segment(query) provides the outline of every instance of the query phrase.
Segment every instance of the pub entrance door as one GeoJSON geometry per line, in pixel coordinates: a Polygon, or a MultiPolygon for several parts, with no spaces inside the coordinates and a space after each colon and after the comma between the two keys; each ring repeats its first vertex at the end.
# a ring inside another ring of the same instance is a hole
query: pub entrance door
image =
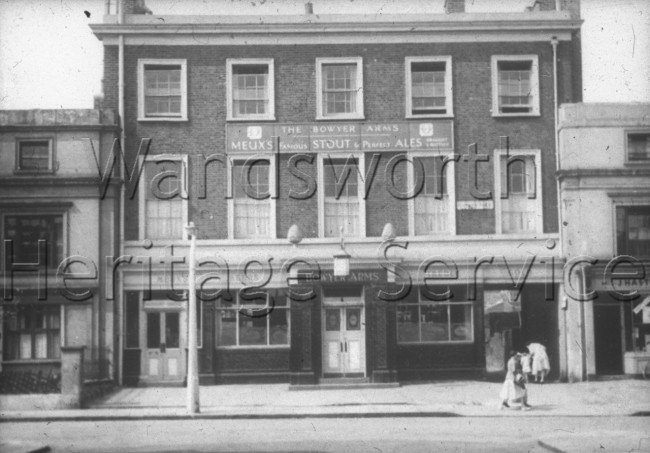
{"type": "Polygon", "coordinates": [[[182,383],[185,376],[185,348],[184,344],[185,332],[184,326],[186,322],[185,310],[154,309],[156,310],[146,310],[142,321],[146,339],[142,354],[143,356],[141,376],[144,383],[153,384],[165,384],[182,383]]]}
{"type": "Polygon", "coordinates": [[[366,348],[365,311],[362,298],[324,298],[322,312],[322,362],[323,377],[327,378],[344,377],[353,377],[358,378],[366,376],[366,348]]]}

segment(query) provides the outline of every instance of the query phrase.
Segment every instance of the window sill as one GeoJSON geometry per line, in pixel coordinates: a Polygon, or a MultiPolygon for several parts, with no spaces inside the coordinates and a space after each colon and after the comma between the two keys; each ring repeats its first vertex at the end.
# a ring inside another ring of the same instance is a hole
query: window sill
{"type": "Polygon", "coordinates": [[[336,116],[323,116],[319,114],[314,118],[318,121],[338,121],[359,120],[365,120],[365,115],[363,114],[348,115],[336,116]]]}
{"type": "Polygon", "coordinates": [[[418,115],[408,114],[404,117],[407,119],[413,120],[422,119],[453,119],[455,114],[451,113],[449,114],[426,114],[418,115]]]}
{"type": "Polygon", "coordinates": [[[3,364],[12,365],[12,364],[16,365],[21,364],[57,364],[61,363],[61,359],[15,359],[13,360],[6,360],[2,361],[3,364]]]}
{"type": "Polygon", "coordinates": [[[215,349],[220,350],[241,350],[250,349],[254,350],[267,349],[289,349],[291,345],[287,344],[288,345],[253,345],[231,346],[215,346],[215,349]]]}
{"type": "Polygon", "coordinates": [[[23,170],[17,169],[12,173],[16,176],[32,176],[45,175],[50,176],[55,174],[55,171],[53,169],[43,170],[23,170]]]}
{"type": "Polygon", "coordinates": [[[226,121],[231,122],[241,122],[262,121],[276,121],[276,117],[273,115],[274,116],[247,117],[234,117],[228,116],[226,120],[226,121]]]}
{"type": "Polygon", "coordinates": [[[492,116],[494,118],[506,118],[515,117],[513,118],[520,117],[539,117],[542,115],[538,112],[534,112],[532,113],[493,113],[492,116]]]}
{"type": "Polygon", "coordinates": [[[466,341],[441,341],[437,342],[433,341],[421,342],[397,342],[397,346],[421,346],[442,345],[457,345],[461,344],[468,345],[472,345],[476,342],[473,340],[468,340],[470,341],[464,340],[466,341]]]}
{"type": "Polygon", "coordinates": [[[185,117],[138,117],[137,121],[140,122],[187,122],[189,118],[185,117]]]}

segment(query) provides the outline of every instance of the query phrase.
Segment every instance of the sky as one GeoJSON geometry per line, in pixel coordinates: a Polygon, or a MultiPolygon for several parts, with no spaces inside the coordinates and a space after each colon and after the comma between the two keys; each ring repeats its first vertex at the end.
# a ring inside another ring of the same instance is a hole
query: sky
{"type": "MultiPolygon", "coordinates": [[[[89,29],[88,24],[101,22],[104,11],[104,0],[0,0],[0,109],[65,108],[92,108],[93,96],[101,92],[103,47],[89,29]]],[[[582,0],[581,7],[584,23],[582,29],[584,102],[650,102],[650,0],[582,0]]],[[[185,14],[194,13],[217,14],[301,14],[304,1],[273,0],[147,0],[146,4],[156,14],[185,14]],[[219,8],[225,4],[229,7],[224,9],[219,8]]],[[[358,13],[371,11],[416,13],[426,10],[442,12],[442,0],[409,0],[407,7],[404,0],[312,0],[315,13],[358,13]]],[[[467,0],[467,12],[522,10],[527,0],[467,0]]]]}

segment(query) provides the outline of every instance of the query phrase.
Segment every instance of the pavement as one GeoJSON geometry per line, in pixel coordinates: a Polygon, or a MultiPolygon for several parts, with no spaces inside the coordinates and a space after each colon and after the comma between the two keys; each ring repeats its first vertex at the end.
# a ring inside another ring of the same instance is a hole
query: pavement
{"type": "Polygon", "coordinates": [[[448,381],[405,384],[399,387],[313,390],[289,390],[287,384],[253,384],[200,386],[200,414],[189,414],[186,410],[186,389],[181,387],[160,387],[122,388],[82,409],[38,411],[7,411],[0,409],[0,422],[75,420],[128,420],[298,418],[323,417],[339,418],[352,417],[496,417],[555,417],[564,416],[585,417],[650,415],[650,381],[629,379],[625,380],[572,383],[530,383],[528,387],[529,402],[533,407],[528,411],[517,410],[513,404],[512,409],[498,410],[501,383],[477,381],[448,381]]]}

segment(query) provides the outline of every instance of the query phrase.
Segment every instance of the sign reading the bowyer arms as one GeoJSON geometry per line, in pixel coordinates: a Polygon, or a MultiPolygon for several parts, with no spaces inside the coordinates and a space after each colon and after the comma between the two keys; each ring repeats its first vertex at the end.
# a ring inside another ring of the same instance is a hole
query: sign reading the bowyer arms
{"type": "Polygon", "coordinates": [[[427,122],[379,123],[320,123],[298,124],[231,124],[227,126],[227,142],[226,149],[228,153],[261,153],[274,151],[274,137],[279,137],[279,148],[281,153],[322,152],[395,151],[424,150],[453,151],[453,120],[438,120],[427,122]]]}

